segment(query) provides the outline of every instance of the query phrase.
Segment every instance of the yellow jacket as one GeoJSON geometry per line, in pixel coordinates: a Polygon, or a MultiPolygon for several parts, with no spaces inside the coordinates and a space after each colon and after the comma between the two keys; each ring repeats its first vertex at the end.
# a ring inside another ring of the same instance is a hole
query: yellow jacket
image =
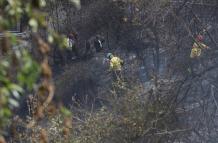
{"type": "Polygon", "coordinates": [[[123,60],[122,60],[118,57],[113,57],[110,61],[110,69],[113,70],[117,71],[121,71],[122,63],[123,65],[123,60]]]}
{"type": "Polygon", "coordinates": [[[191,58],[195,58],[200,56],[201,54],[202,49],[207,49],[208,47],[208,46],[200,42],[196,43],[196,41],[193,45],[190,56],[191,58]]]}

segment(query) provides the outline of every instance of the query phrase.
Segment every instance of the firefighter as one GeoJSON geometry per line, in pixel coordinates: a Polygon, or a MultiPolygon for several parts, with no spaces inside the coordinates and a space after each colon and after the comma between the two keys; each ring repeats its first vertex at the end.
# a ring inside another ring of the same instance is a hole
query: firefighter
{"type": "Polygon", "coordinates": [[[190,70],[191,74],[195,75],[193,74],[195,74],[194,69],[198,70],[197,71],[199,70],[199,65],[201,69],[202,68],[202,64],[200,63],[202,63],[200,58],[202,51],[202,50],[207,49],[209,49],[209,47],[203,43],[203,36],[199,34],[195,39],[195,41],[192,47],[191,54],[190,53],[191,62],[191,66],[189,70],[190,70]],[[194,68],[195,66],[196,68],[194,68]]]}
{"type": "Polygon", "coordinates": [[[79,55],[77,47],[78,37],[77,39],[77,34],[73,32],[69,34],[68,37],[68,45],[71,50],[71,59],[73,60],[77,59],[79,55]]]}
{"type": "Polygon", "coordinates": [[[94,40],[94,46],[96,50],[97,53],[102,51],[104,49],[103,45],[104,41],[104,38],[98,35],[97,35],[94,40]]]}
{"type": "Polygon", "coordinates": [[[192,48],[190,56],[192,58],[196,58],[201,56],[202,49],[208,49],[209,47],[203,43],[203,36],[201,35],[197,35],[197,36],[193,45],[192,48]]]}
{"type": "Polygon", "coordinates": [[[117,80],[121,80],[122,76],[121,73],[123,64],[124,64],[123,60],[118,57],[113,55],[112,53],[108,53],[107,56],[108,61],[109,59],[110,65],[110,71],[114,72],[113,73],[113,78],[117,80]]]}

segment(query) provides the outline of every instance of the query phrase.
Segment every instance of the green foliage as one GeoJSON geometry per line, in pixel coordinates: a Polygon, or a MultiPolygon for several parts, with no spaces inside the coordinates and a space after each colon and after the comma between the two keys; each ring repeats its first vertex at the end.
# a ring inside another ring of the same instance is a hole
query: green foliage
{"type": "Polygon", "coordinates": [[[41,12],[36,13],[35,9],[45,6],[45,1],[37,7],[31,1],[15,0],[17,1],[11,0],[0,0],[0,7],[2,8],[0,16],[0,31],[4,34],[4,38],[0,39],[3,49],[2,54],[0,58],[1,59],[0,64],[0,134],[2,133],[2,129],[9,123],[9,118],[11,117],[13,109],[19,106],[19,102],[20,96],[25,93],[25,89],[32,90],[37,81],[39,77],[40,71],[40,67],[38,63],[33,59],[27,49],[29,48],[24,45],[22,39],[17,38],[16,35],[7,32],[10,28],[15,26],[16,23],[20,20],[23,15],[27,14],[29,21],[29,26],[31,27],[32,31],[36,32],[39,26],[45,26],[45,15],[41,12]]]}
{"type": "Polygon", "coordinates": [[[40,72],[40,68],[36,61],[34,61],[31,57],[27,52],[27,51],[23,50],[25,51],[22,51],[22,57],[21,62],[22,66],[19,71],[17,77],[19,84],[19,85],[24,86],[25,86],[30,90],[34,89],[33,88],[33,86],[36,82],[39,76],[40,72]]]}
{"type": "MultiPolygon", "coordinates": [[[[34,88],[39,78],[41,71],[39,64],[33,59],[29,51],[30,47],[22,44],[23,40],[17,37],[13,34],[8,32],[11,28],[15,26],[17,22],[21,20],[22,16],[26,15],[28,25],[32,32],[36,33],[40,27],[41,28],[48,29],[46,19],[47,14],[42,10],[46,5],[46,1],[44,0],[0,0],[0,32],[4,34],[4,38],[0,39],[2,51],[0,59],[0,138],[5,126],[7,126],[10,118],[14,109],[19,106],[19,100],[21,95],[25,94],[26,90],[32,91],[34,88]]],[[[49,32],[48,37],[48,41],[51,43],[56,42],[56,44],[60,44],[61,48],[66,46],[66,39],[64,36],[60,36],[55,32],[49,32]]],[[[63,109],[63,114],[69,115],[69,111],[63,109]]],[[[74,3],[80,6],[80,1],[78,0],[74,3]]]]}
{"type": "Polygon", "coordinates": [[[37,80],[39,76],[40,70],[39,65],[32,59],[30,55],[27,51],[23,49],[24,50],[15,50],[10,53],[1,60],[0,65],[0,96],[1,100],[0,101],[0,106],[3,108],[0,108],[0,125],[1,127],[5,125],[12,113],[10,111],[19,106],[19,101],[20,97],[24,92],[25,87],[26,87],[31,91],[36,83],[37,80]],[[16,60],[16,63],[12,63],[15,62],[15,61],[12,60],[16,60]]]}
{"type": "Polygon", "coordinates": [[[75,5],[78,10],[79,8],[80,10],[81,6],[80,0],[68,0],[71,2],[75,5]]]}

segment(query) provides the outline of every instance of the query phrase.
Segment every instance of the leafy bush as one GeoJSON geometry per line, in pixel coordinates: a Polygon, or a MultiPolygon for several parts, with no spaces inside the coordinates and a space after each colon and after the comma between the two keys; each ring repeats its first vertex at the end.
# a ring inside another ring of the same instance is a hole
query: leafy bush
{"type": "MultiPolygon", "coordinates": [[[[0,118],[0,139],[4,142],[2,135],[7,135],[7,132],[4,131],[5,127],[9,126],[10,119],[13,114],[14,109],[19,106],[19,102],[20,96],[25,94],[27,91],[35,94],[39,98],[37,106],[33,120],[35,120],[42,117],[45,109],[51,101],[53,96],[54,88],[51,82],[51,70],[48,64],[48,54],[50,50],[48,45],[40,36],[37,29],[44,29],[49,33],[47,39],[51,42],[55,42],[50,39],[55,39],[57,44],[60,44],[60,46],[64,46],[64,41],[65,37],[59,35],[51,30],[48,29],[46,21],[46,13],[41,9],[46,7],[46,0],[0,0],[0,45],[1,49],[0,54],[0,118]],[[30,53],[29,49],[32,49],[31,44],[25,44],[25,38],[31,38],[23,36],[24,33],[31,36],[36,40],[38,51],[40,54],[40,59],[38,56],[38,62],[34,59],[30,53]],[[26,29],[30,28],[31,32],[27,31],[16,31],[19,32],[25,32],[23,33],[14,33],[10,32],[12,28],[17,26],[21,19],[21,25],[25,16],[27,26],[25,25],[26,29]],[[40,78],[41,83],[38,82],[40,78]]],[[[77,7],[80,7],[80,1],[76,2],[77,7]]]]}

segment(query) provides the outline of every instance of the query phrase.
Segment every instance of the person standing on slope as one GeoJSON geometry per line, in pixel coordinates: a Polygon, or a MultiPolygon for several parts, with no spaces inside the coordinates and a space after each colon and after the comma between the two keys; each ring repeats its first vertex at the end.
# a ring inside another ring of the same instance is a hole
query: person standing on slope
{"type": "Polygon", "coordinates": [[[110,71],[114,72],[113,73],[113,78],[117,80],[121,80],[122,76],[121,73],[123,64],[124,64],[123,60],[122,60],[118,57],[113,55],[112,53],[108,53],[107,56],[108,61],[109,59],[110,65],[110,71]]]}

